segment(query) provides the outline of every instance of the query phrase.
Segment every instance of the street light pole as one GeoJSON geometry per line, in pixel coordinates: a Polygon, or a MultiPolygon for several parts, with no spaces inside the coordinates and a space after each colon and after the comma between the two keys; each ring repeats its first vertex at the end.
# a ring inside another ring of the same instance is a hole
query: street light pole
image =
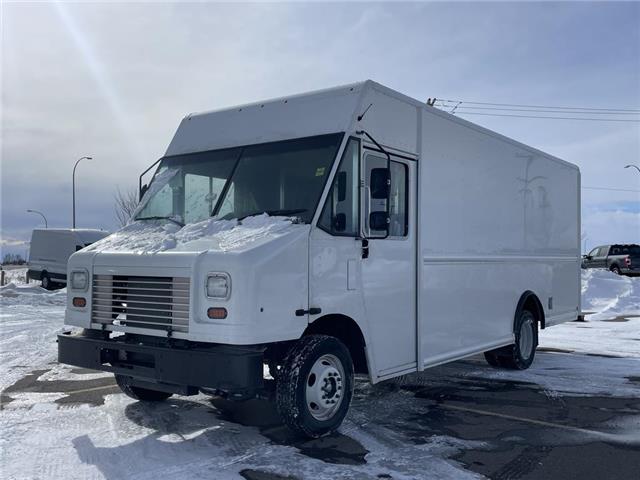
{"type": "Polygon", "coordinates": [[[48,225],[47,220],[45,216],[42,212],[30,209],[25,210],[29,213],[33,213],[41,215],[43,219],[45,224],[45,228],[48,228],[48,225]]]}
{"type": "Polygon", "coordinates": [[[631,168],[631,167],[636,169],[640,174],[640,167],[636,166],[638,165],[633,164],[629,164],[624,167],[625,169],[627,168],[631,168]]]}
{"type": "Polygon", "coordinates": [[[76,227],[76,218],[75,195],[75,176],[76,168],[80,161],[84,159],[91,160],[93,157],[83,156],[77,160],[75,164],[73,169],[72,180],[72,200],[73,204],[72,211],[72,228],[75,229],[76,227]]]}

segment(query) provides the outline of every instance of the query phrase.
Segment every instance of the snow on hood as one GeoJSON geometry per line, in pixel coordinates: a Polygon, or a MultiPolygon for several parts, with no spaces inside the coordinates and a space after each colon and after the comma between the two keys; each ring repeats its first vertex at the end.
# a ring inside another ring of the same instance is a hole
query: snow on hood
{"type": "Polygon", "coordinates": [[[143,221],[136,221],[128,225],[111,235],[87,247],[84,251],[100,252],[104,251],[119,252],[132,252],[138,254],[146,254],[192,247],[193,251],[207,250],[228,251],[241,250],[258,241],[274,239],[290,231],[293,220],[288,217],[272,217],[265,214],[245,218],[241,221],[235,220],[218,220],[210,219],[181,227],[174,223],[163,220],[143,221]]]}

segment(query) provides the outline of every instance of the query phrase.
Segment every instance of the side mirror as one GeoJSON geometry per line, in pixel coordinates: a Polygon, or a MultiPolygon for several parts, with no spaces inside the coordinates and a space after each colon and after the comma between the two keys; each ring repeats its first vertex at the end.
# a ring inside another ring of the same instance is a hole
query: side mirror
{"type": "Polygon", "coordinates": [[[388,232],[390,220],[389,216],[386,212],[380,211],[370,212],[369,219],[369,228],[372,230],[383,231],[388,232]]]}
{"type": "Polygon", "coordinates": [[[337,178],[337,189],[338,187],[337,196],[337,202],[341,202],[346,200],[347,182],[347,172],[342,171],[338,173],[337,178]]]}
{"type": "Polygon", "coordinates": [[[345,231],[346,227],[346,214],[344,213],[339,213],[337,214],[336,214],[333,220],[333,225],[334,231],[338,232],[342,232],[345,231]]]}
{"type": "Polygon", "coordinates": [[[139,201],[141,201],[144,195],[147,191],[149,187],[148,184],[144,184],[140,189],[139,196],[139,201]]]}
{"type": "Polygon", "coordinates": [[[372,168],[370,176],[370,183],[371,199],[381,199],[388,200],[390,189],[390,172],[388,168],[372,168]]]}

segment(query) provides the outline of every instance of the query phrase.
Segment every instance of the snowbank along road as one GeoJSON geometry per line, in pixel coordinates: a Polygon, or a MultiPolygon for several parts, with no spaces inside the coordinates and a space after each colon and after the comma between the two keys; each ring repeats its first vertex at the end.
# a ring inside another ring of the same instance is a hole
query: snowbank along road
{"type": "Polygon", "coordinates": [[[1,477],[7,479],[100,479],[176,477],[218,479],[327,479],[514,478],[637,478],[640,467],[640,278],[619,277],[604,271],[583,272],[583,307],[588,321],[565,324],[542,331],[535,364],[525,372],[510,372],[489,368],[482,359],[474,358],[374,386],[359,381],[351,413],[338,434],[316,440],[296,439],[280,424],[271,404],[258,400],[236,405],[207,397],[173,397],[165,403],[152,405],[136,402],[121,394],[110,375],[56,364],[55,334],[63,331],[65,291],[47,292],[35,284],[24,285],[19,271],[12,271],[12,282],[0,290],[1,477]]]}

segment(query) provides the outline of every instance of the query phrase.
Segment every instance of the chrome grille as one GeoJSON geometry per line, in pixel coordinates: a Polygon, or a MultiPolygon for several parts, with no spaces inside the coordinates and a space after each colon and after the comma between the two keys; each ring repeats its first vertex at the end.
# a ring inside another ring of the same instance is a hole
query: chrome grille
{"type": "Polygon", "coordinates": [[[92,285],[93,300],[92,305],[92,321],[98,323],[118,325],[140,328],[156,329],[188,333],[190,279],[181,277],[164,277],[109,275],[94,275],[92,285]]]}

